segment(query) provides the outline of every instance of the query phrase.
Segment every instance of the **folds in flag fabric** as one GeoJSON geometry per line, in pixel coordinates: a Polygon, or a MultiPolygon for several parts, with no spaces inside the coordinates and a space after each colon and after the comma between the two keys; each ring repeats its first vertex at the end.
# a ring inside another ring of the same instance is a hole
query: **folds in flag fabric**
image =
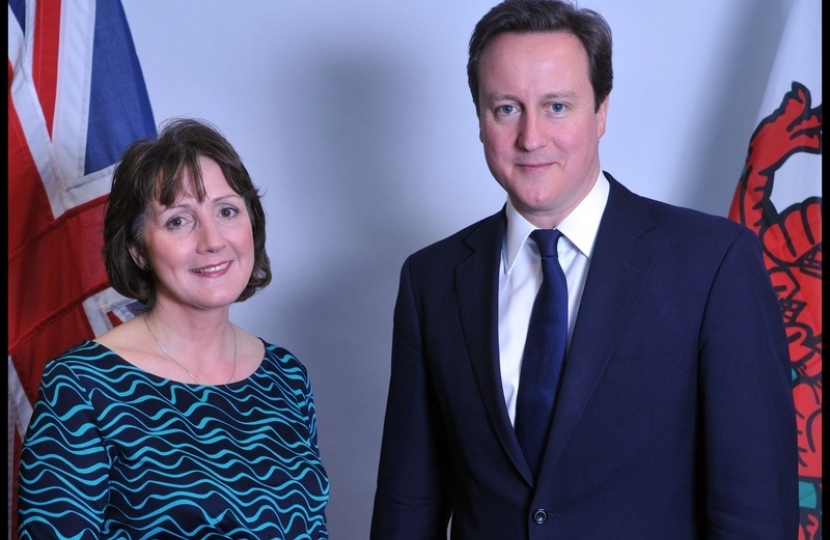
{"type": "Polygon", "coordinates": [[[73,345],[96,336],[129,318],[128,301],[109,288],[101,255],[103,208],[110,187],[112,170],[126,146],[138,138],[156,138],[156,126],[121,0],[8,0],[8,380],[9,538],[16,539],[16,490],[19,453],[45,363],[73,345]]]}
{"type": "Polygon", "coordinates": [[[821,16],[821,0],[795,0],[785,28],[765,95],[757,126],[751,137],[745,167],[730,209],[729,217],[752,228],[762,240],[766,264],[779,299],[788,336],[798,431],[801,522],[799,540],[820,540],[822,535],[822,299],[822,236],[821,157],[822,153],[821,16]]]}

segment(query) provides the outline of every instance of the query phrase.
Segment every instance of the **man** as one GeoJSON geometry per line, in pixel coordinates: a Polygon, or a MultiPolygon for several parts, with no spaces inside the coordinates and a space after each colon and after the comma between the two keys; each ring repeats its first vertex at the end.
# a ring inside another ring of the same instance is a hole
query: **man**
{"type": "Polygon", "coordinates": [[[598,147],[604,133],[612,83],[611,32],[601,15],[557,0],[509,0],[495,7],[478,23],[471,38],[468,75],[488,167],[508,195],[502,211],[410,256],[403,266],[395,311],[391,375],[372,527],[372,539],[446,539],[448,522],[453,540],[589,539],[796,538],[798,515],[796,428],[782,316],[754,233],[734,222],[639,197],[601,170],[598,147]],[[537,292],[560,306],[537,309],[541,314],[566,311],[558,335],[551,329],[541,346],[561,351],[529,352],[536,343],[537,292]],[[555,237],[553,258],[539,259],[544,235],[555,237]]]}

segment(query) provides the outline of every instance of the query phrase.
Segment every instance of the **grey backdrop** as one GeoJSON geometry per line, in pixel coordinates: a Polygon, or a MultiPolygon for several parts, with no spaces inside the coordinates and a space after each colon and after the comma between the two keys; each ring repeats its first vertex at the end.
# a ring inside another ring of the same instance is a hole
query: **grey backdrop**
{"type": "MultiPolygon", "coordinates": [[[[238,149],[256,184],[264,189],[269,252],[275,277],[270,287],[231,310],[234,321],[267,340],[287,347],[308,366],[316,398],[322,456],[331,479],[329,526],[332,539],[367,539],[388,381],[393,308],[401,263],[410,253],[500,209],[504,194],[488,172],[478,138],[476,117],[466,81],[466,48],[474,23],[494,4],[491,0],[323,0],[316,2],[296,0],[123,0],[157,122],[176,116],[197,116],[215,123],[238,149]]],[[[601,143],[602,166],[630,188],[644,195],[726,216],[740,173],[791,0],[588,0],[580,4],[603,12],[614,32],[615,75],[606,134],[601,143]]]]}

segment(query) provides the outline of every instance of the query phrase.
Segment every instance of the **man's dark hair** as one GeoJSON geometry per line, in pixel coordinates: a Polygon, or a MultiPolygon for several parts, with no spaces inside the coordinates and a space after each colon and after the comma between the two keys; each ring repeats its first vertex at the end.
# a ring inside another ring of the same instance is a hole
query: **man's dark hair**
{"type": "Polygon", "coordinates": [[[479,63],[483,50],[496,37],[505,33],[566,32],[574,35],[580,40],[586,51],[588,59],[589,77],[593,89],[596,111],[610,93],[613,81],[612,56],[612,37],[609,25],[599,13],[589,9],[581,9],[566,1],[560,0],[506,0],[491,9],[476,25],[469,43],[469,58],[467,66],[468,82],[477,113],[479,115],[479,63]]]}
{"type": "Polygon", "coordinates": [[[146,248],[144,241],[145,211],[153,199],[166,207],[172,205],[187,186],[183,186],[185,170],[191,173],[196,197],[201,203],[206,197],[199,157],[209,158],[217,163],[230,187],[244,199],[251,220],[255,252],[254,266],[248,284],[236,301],[244,301],[271,281],[270,261],[265,248],[265,214],[260,200],[261,196],[235,149],[215,127],[202,120],[180,118],[171,120],[163,128],[157,140],[138,140],[127,148],[114,172],[111,189],[106,206],[104,221],[104,244],[102,249],[107,275],[111,286],[122,295],[135,299],[142,305],[135,310],[139,313],[149,311],[155,304],[155,278],[152,269],[139,267],[130,254],[131,247],[146,257],[146,248]]]}

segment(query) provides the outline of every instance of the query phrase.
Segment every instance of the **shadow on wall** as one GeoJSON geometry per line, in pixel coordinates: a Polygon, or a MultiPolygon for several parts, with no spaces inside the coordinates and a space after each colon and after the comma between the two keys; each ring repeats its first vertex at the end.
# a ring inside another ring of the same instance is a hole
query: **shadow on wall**
{"type": "Polygon", "coordinates": [[[735,38],[727,42],[735,46],[723,53],[729,57],[722,65],[724,73],[713,73],[711,79],[717,89],[712,92],[717,99],[711,118],[701,118],[700,123],[708,129],[701,132],[697,147],[689,149],[689,180],[682,180],[677,184],[691,187],[684,199],[687,205],[716,215],[726,216],[744,165],[750,137],[755,128],[763,97],[786,20],[784,7],[792,4],[792,0],[770,0],[762,10],[755,3],[746,3],[743,15],[734,28],[735,38]]]}
{"type": "Polygon", "coordinates": [[[291,337],[290,348],[309,369],[315,394],[322,457],[331,479],[331,496],[328,512],[329,528],[333,538],[368,538],[388,384],[393,310],[400,269],[406,255],[423,244],[423,234],[418,235],[419,209],[405,198],[404,183],[417,181],[407,163],[417,159],[418,150],[409,134],[415,109],[404,105],[415,99],[398,66],[391,66],[387,57],[339,52],[310,63],[308,71],[280,82],[295,86],[289,94],[298,96],[295,102],[287,105],[279,121],[299,128],[287,151],[291,182],[302,182],[305,201],[298,201],[307,212],[302,225],[311,240],[301,257],[324,264],[301,294],[294,294],[295,304],[282,306],[288,317],[280,333],[291,337]]]}

